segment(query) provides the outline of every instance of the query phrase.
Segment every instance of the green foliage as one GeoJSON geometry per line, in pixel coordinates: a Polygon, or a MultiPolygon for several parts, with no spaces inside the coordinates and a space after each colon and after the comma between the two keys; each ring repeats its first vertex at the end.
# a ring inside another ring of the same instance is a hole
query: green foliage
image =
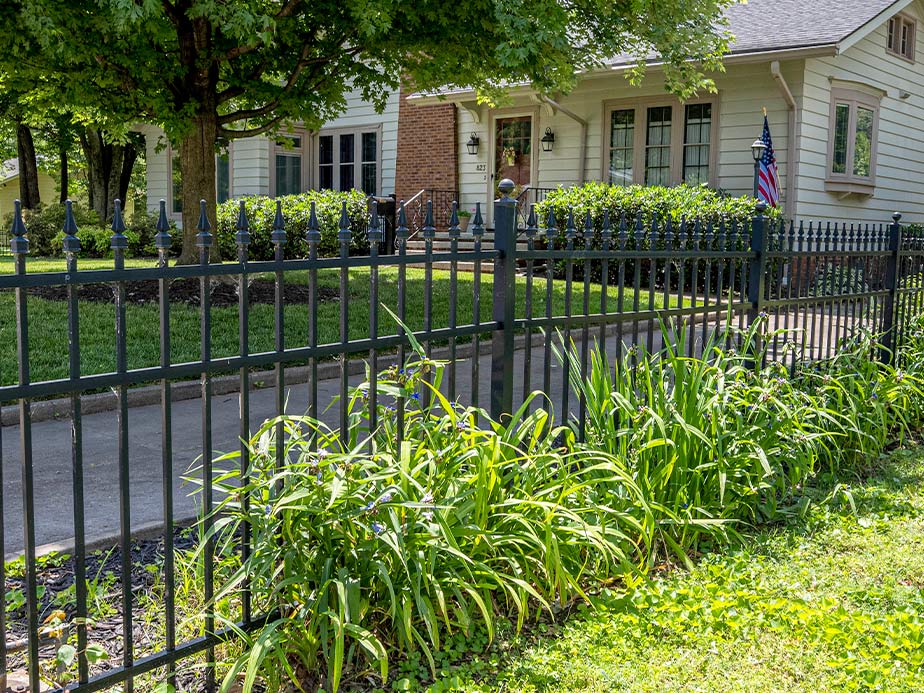
{"type": "Polygon", "coordinates": [[[861,294],[869,292],[870,288],[865,278],[865,273],[862,266],[852,267],[828,262],[816,267],[810,290],[812,296],[834,296],[848,294],[861,294]]]}
{"type": "MultiPolygon", "coordinates": [[[[284,248],[286,259],[308,257],[308,245],[306,238],[312,202],[315,202],[321,233],[321,240],[318,247],[319,256],[339,256],[338,230],[342,204],[346,203],[352,231],[350,246],[351,253],[367,253],[369,248],[366,232],[368,214],[365,195],[360,191],[341,192],[326,190],[305,192],[300,194],[274,198],[263,196],[251,196],[243,198],[250,226],[251,242],[248,248],[250,260],[271,260],[274,256],[274,249],[270,240],[276,208],[276,200],[281,200],[287,238],[284,248]]],[[[218,206],[215,232],[217,245],[223,259],[233,259],[237,257],[237,246],[235,240],[240,200],[230,200],[218,206]]]]}
{"type": "MultiPolygon", "coordinates": [[[[705,186],[618,186],[597,182],[591,182],[581,186],[562,188],[552,192],[535,207],[542,225],[546,223],[550,211],[554,211],[560,237],[563,237],[569,211],[573,209],[576,226],[579,232],[584,228],[585,215],[590,212],[595,234],[595,244],[599,244],[605,210],[609,210],[614,236],[618,235],[618,227],[621,217],[625,215],[630,236],[639,215],[647,232],[656,218],[662,226],[669,218],[676,227],[684,219],[717,225],[723,222],[731,228],[732,224],[749,230],[751,221],[756,214],[757,199],[748,196],[734,197],[724,195],[705,186]]],[[[766,213],[771,220],[779,217],[779,210],[769,208],[766,213]]]]}

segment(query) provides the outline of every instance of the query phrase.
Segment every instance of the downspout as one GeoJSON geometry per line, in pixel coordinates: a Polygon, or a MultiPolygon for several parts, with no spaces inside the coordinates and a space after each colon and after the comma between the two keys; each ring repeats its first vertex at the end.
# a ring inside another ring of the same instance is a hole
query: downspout
{"type": "Polygon", "coordinates": [[[780,92],[789,109],[788,120],[787,174],[786,187],[786,214],[792,216],[796,205],[795,192],[796,168],[796,142],[797,138],[796,127],[796,114],[797,106],[796,101],[780,69],[780,62],[775,60],[770,63],[770,72],[775,81],[780,92]]]}
{"type": "Polygon", "coordinates": [[[539,95],[539,100],[544,103],[561,112],[579,124],[580,128],[579,156],[578,163],[579,169],[578,171],[579,185],[583,185],[586,180],[586,163],[587,137],[588,125],[586,121],[568,109],[563,107],[558,103],[551,99],[543,95],[539,95]]]}

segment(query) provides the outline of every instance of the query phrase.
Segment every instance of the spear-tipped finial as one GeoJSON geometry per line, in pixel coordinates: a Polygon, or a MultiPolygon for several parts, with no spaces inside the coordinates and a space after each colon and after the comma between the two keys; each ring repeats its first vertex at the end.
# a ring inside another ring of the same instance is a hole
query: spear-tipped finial
{"type": "Polygon", "coordinates": [[[594,234],[593,221],[591,213],[589,209],[585,212],[584,226],[583,233],[585,241],[589,243],[592,238],[594,234]]]}
{"type": "Polygon", "coordinates": [[[370,207],[370,217],[367,234],[370,245],[376,245],[382,241],[383,236],[378,213],[377,201],[372,199],[370,207]]]}
{"type": "Polygon", "coordinates": [[[65,236],[63,242],[63,249],[65,253],[76,253],[80,251],[81,245],[77,236],[78,228],[73,213],[73,206],[72,201],[68,199],[65,203],[65,217],[63,229],[65,236]]]}
{"type": "Polygon", "coordinates": [[[458,202],[453,200],[450,217],[448,233],[451,238],[461,236],[461,229],[459,225],[458,206],[458,202]]]}
{"type": "Polygon", "coordinates": [[[207,213],[206,202],[203,198],[200,202],[200,213],[197,225],[198,232],[196,236],[196,246],[199,248],[209,248],[212,244],[212,235],[210,232],[211,226],[208,220],[207,213]]]}
{"type": "Polygon", "coordinates": [[[558,232],[557,225],[557,221],[555,216],[554,209],[550,208],[548,217],[546,223],[546,234],[549,239],[556,237],[558,232]]]}
{"type": "Polygon", "coordinates": [[[282,205],[281,200],[276,200],[276,207],[271,235],[271,243],[280,245],[285,243],[287,238],[285,227],[285,222],[282,211],[282,205]]]}
{"type": "Polygon", "coordinates": [[[11,252],[15,255],[28,254],[29,241],[26,235],[27,229],[23,221],[21,201],[17,198],[14,202],[14,210],[13,221],[11,231],[11,239],[10,244],[11,252]]]}
{"type": "Polygon", "coordinates": [[[573,239],[576,235],[576,228],[575,223],[574,212],[573,207],[570,207],[568,213],[566,225],[566,237],[569,239],[573,239]]]}
{"type": "Polygon", "coordinates": [[[396,240],[401,241],[406,240],[409,235],[409,230],[407,217],[404,200],[401,200],[399,204],[398,213],[395,230],[396,240]]]}
{"type": "Polygon", "coordinates": [[[113,218],[111,226],[113,233],[110,242],[110,248],[114,250],[125,250],[128,246],[128,239],[124,232],[126,229],[123,218],[121,201],[117,199],[114,201],[113,218]]]}
{"type": "Polygon", "coordinates": [[[478,238],[482,237],[485,232],[484,222],[481,210],[481,203],[477,201],[475,214],[472,220],[472,224],[471,228],[473,237],[478,238]]]}
{"type": "Polygon", "coordinates": [[[346,201],[342,201],[341,212],[339,223],[338,241],[342,243],[349,243],[351,239],[350,219],[348,214],[346,201]]]}
{"type": "Polygon", "coordinates": [[[427,200],[425,217],[423,226],[421,230],[424,240],[432,240],[436,234],[436,229],[434,225],[433,205],[432,200],[427,200]]]}
{"type": "Polygon", "coordinates": [[[310,211],[306,236],[308,243],[319,243],[321,239],[320,227],[317,215],[316,205],[316,201],[312,200],[310,206],[310,211]]]}
{"type": "Polygon", "coordinates": [[[239,206],[239,212],[236,226],[237,230],[235,237],[236,244],[242,248],[250,244],[251,240],[251,235],[249,231],[249,222],[246,211],[245,201],[240,199],[239,206]]]}
{"type": "Polygon", "coordinates": [[[166,251],[170,249],[172,241],[170,234],[170,227],[166,210],[166,201],[162,198],[159,202],[159,214],[155,229],[159,232],[155,235],[154,240],[155,247],[160,251],[166,251]]]}
{"type": "Polygon", "coordinates": [[[529,214],[526,221],[526,226],[525,233],[528,238],[531,238],[538,233],[538,221],[535,203],[531,205],[529,214]]]}
{"type": "Polygon", "coordinates": [[[602,237],[606,240],[610,239],[612,235],[612,229],[609,209],[605,207],[602,223],[602,229],[601,233],[602,237]]]}

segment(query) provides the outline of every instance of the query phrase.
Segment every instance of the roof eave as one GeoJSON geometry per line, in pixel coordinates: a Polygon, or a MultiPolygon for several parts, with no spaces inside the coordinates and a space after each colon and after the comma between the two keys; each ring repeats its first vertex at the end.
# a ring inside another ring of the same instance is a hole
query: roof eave
{"type": "MultiPolygon", "coordinates": [[[[724,64],[744,64],[835,56],[839,51],[839,44],[832,43],[828,44],[800,46],[780,49],[730,53],[723,60],[724,64]]],[[[455,103],[469,102],[476,98],[476,90],[470,89],[451,93],[440,93],[432,94],[414,93],[407,97],[407,102],[420,106],[455,103]]],[[[633,62],[604,67],[584,74],[582,78],[591,78],[630,71],[634,66],[633,62]]],[[[509,87],[509,94],[531,94],[534,90],[527,84],[519,84],[509,87]]],[[[651,62],[646,67],[657,70],[664,65],[659,62],[651,62]]]]}

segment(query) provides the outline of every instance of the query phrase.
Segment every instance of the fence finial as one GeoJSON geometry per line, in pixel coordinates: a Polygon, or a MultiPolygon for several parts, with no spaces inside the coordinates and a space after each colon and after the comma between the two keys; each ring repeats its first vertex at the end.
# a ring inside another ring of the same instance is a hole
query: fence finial
{"type": "Polygon", "coordinates": [[[423,226],[421,230],[424,239],[427,240],[435,239],[436,231],[434,224],[433,203],[431,199],[427,200],[425,217],[423,226]]]}
{"type": "Polygon", "coordinates": [[[196,236],[196,247],[203,249],[209,248],[212,244],[212,235],[210,232],[211,226],[207,217],[206,202],[203,198],[200,202],[200,214],[197,226],[198,232],[196,236]]]}
{"type": "Polygon", "coordinates": [[[525,235],[530,239],[538,233],[538,221],[536,211],[536,205],[534,202],[530,208],[530,214],[529,214],[526,222],[525,235]]]}
{"type": "Polygon", "coordinates": [[[282,211],[282,205],[281,200],[276,199],[276,207],[271,235],[271,243],[278,245],[281,245],[285,243],[287,239],[287,235],[285,229],[285,222],[282,211]]]}
{"type": "Polygon", "coordinates": [[[409,233],[408,223],[404,200],[400,201],[395,234],[397,240],[402,241],[407,240],[409,233]]]}
{"type": "Polygon", "coordinates": [[[550,208],[548,216],[546,222],[546,235],[548,239],[554,239],[557,235],[558,231],[557,226],[557,221],[555,216],[554,209],[550,208]]]}
{"type": "Polygon", "coordinates": [[[11,231],[12,237],[10,243],[11,252],[15,255],[28,254],[29,241],[26,235],[27,229],[22,218],[21,200],[17,199],[14,202],[14,210],[13,221],[11,231]]]}
{"type": "Polygon", "coordinates": [[[126,229],[123,218],[121,200],[114,200],[113,217],[111,228],[113,232],[110,241],[110,248],[113,250],[125,250],[128,246],[128,239],[124,232],[126,229]]]}
{"type": "Polygon", "coordinates": [[[316,201],[312,200],[310,204],[310,211],[306,234],[306,239],[308,243],[319,243],[321,239],[320,227],[317,215],[316,205],[316,201]]]}
{"type": "Polygon", "coordinates": [[[370,219],[367,233],[368,239],[371,245],[377,245],[383,240],[383,234],[378,213],[377,200],[373,199],[371,202],[370,219]]]}
{"type": "Polygon", "coordinates": [[[236,226],[237,230],[235,237],[236,244],[243,249],[251,243],[251,235],[249,231],[249,222],[246,211],[245,201],[240,199],[239,206],[239,212],[236,226]]]}
{"type": "Polygon", "coordinates": [[[458,206],[457,200],[452,202],[448,233],[451,238],[458,238],[461,234],[461,229],[459,225],[458,206]]]}
{"type": "Polygon", "coordinates": [[[65,236],[63,240],[63,249],[65,253],[78,253],[81,249],[81,245],[77,236],[78,228],[73,213],[73,207],[72,202],[69,198],[65,203],[65,218],[63,228],[65,236]]]}
{"type": "Polygon", "coordinates": [[[167,251],[171,248],[172,241],[170,233],[170,227],[166,210],[166,201],[162,198],[159,202],[159,213],[158,220],[155,227],[158,233],[154,237],[155,248],[161,251],[167,251]]]}
{"type": "Polygon", "coordinates": [[[601,234],[604,240],[609,240],[612,236],[612,229],[611,225],[610,212],[608,208],[605,207],[603,217],[601,234]]]}
{"type": "Polygon", "coordinates": [[[341,243],[349,243],[351,239],[350,218],[348,214],[346,201],[343,201],[341,207],[341,213],[339,221],[338,240],[341,243]]]}
{"type": "Polygon", "coordinates": [[[479,238],[484,235],[485,230],[484,226],[484,222],[481,210],[481,202],[476,202],[476,211],[472,221],[472,233],[474,237],[479,238]]]}

